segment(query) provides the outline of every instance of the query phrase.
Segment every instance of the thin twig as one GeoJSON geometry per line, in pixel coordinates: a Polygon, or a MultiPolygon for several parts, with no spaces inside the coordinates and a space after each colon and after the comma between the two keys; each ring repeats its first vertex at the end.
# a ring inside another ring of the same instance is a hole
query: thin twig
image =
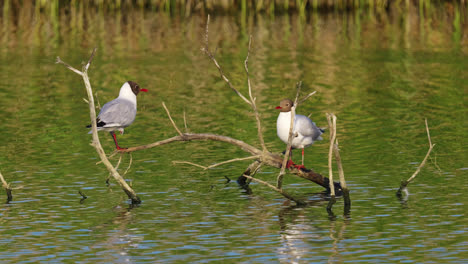
{"type": "Polygon", "coordinates": [[[122,152],[121,154],[118,161],[116,165],[114,166],[115,170],[119,170],[118,169],[122,160],[122,156],[124,155],[122,152]]]}
{"type": "Polygon", "coordinates": [[[94,57],[97,50],[97,48],[94,48],[90,57],[86,65],[85,66],[84,70],[85,69],[86,72],[88,70],[94,57]]]}
{"type": "Polygon", "coordinates": [[[99,102],[98,93],[99,92],[95,92],[95,95],[97,103],[97,108],[100,109],[101,109],[100,100],[99,102]]]}
{"type": "Polygon", "coordinates": [[[168,116],[173,126],[178,133],[179,135],[183,137],[183,135],[181,131],[180,131],[175,123],[172,118],[169,111],[164,102],[162,102],[162,104],[164,108],[165,109],[168,116]]]}
{"type": "Polygon", "coordinates": [[[430,133],[428,125],[427,118],[425,118],[425,123],[427,135],[428,137],[429,147],[433,147],[433,145],[431,141],[430,133]]]}
{"type": "Polygon", "coordinates": [[[208,43],[209,43],[209,15],[208,15],[205,33],[205,45],[202,49],[202,50],[213,62],[217,68],[222,78],[236,94],[242,98],[245,102],[251,106],[252,106],[252,103],[243,95],[237,90],[226,76],[223,71],[221,67],[217,61],[213,53],[210,51],[208,43]]]}
{"type": "Polygon", "coordinates": [[[261,157],[260,155],[256,155],[252,156],[243,158],[237,158],[225,161],[210,165],[211,166],[205,166],[197,164],[191,162],[183,161],[173,161],[173,164],[187,164],[199,167],[204,169],[205,170],[222,165],[229,163],[235,162],[237,161],[241,161],[253,159],[257,159],[261,157]]]}
{"type": "Polygon", "coordinates": [[[431,138],[431,134],[429,132],[429,127],[427,124],[427,119],[425,119],[427,135],[427,139],[429,142],[429,150],[428,150],[426,155],[421,163],[413,174],[406,182],[403,187],[403,183],[402,182],[402,187],[399,188],[404,188],[416,177],[421,170],[422,166],[423,168],[426,163],[427,159],[431,153],[432,149],[434,148],[435,144],[432,144],[431,138]]]}
{"type": "Polygon", "coordinates": [[[61,58],[57,56],[56,60],[56,64],[62,64],[69,69],[74,72],[82,76],[83,76],[83,72],[80,71],[71,66],[60,59],[61,58]]]}
{"type": "Polygon", "coordinates": [[[133,159],[132,157],[132,153],[130,151],[129,155],[130,153],[130,159],[129,164],[127,168],[123,174],[123,176],[125,176],[131,167],[133,159]]]}
{"type": "Polygon", "coordinates": [[[255,99],[252,94],[252,91],[250,77],[248,66],[248,62],[250,54],[252,38],[251,34],[249,37],[248,51],[244,63],[244,65],[247,78],[248,90],[252,109],[254,110],[257,125],[258,135],[259,140],[262,147],[263,152],[267,152],[267,149],[264,140],[262,131],[260,118],[256,104],[255,99]]]}
{"type": "Polygon", "coordinates": [[[187,133],[189,132],[188,129],[186,117],[186,112],[184,108],[183,114],[183,118],[184,122],[185,132],[187,133]]]}
{"type": "Polygon", "coordinates": [[[194,163],[187,161],[172,161],[173,164],[186,164],[198,167],[203,169],[206,170],[208,169],[208,167],[194,163]]]}
{"type": "Polygon", "coordinates": [[[302,104],[302,103],[308,99],[310,97],[316,93],[316,91],[315,91],[311,93],[310,93],[306,96],[297,102],[298,105],[302,104]]]}

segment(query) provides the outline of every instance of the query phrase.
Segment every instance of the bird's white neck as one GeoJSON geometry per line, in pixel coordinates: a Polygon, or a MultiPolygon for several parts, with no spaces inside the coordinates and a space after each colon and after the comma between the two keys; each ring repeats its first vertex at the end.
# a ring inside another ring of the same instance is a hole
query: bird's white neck
{"type": "Polygon", "coordinates": [[[137,101],[136,96],[133,92],[129,84],[127,82],[120,88],[119,98],[124,99],[125,99],[132,102],[136,104],[137,101]]]}
{"type": "Polygon", "coordinates": [[[291,119],[291,111],[287,112],[280,112],[279,114],[279,118],[282,120],[286,121],[286,120],[290,121],[291,119]]]}

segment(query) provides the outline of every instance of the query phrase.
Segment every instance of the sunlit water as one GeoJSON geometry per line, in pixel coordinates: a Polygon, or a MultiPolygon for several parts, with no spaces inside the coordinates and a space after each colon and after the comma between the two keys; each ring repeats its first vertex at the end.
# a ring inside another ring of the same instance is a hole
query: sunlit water
{"type": "MultiPolygon", "coordinates": [[[[284,188],[294,195],[312,201],[309,207],[296,207],[267,187],[252,182],[253,194],[247,195],[234,181],[248,165],[249,161],[233,163],[206,171],[193,166],[171,164],[176,160],[208,165],[248,154],[233,146],[215,142],[183,142],[132,153],[132,166],[125,176],[143,201],[140,206],[131,207],[126,196],[113,180],[108,188],[105,182],[108,173],[89,144],[91,139],[85,126],[90,122],[82,79],[61,65],[54,64],[56,55],[78,68],[87,59],[93,47],[98,46],[98,51],[90,69],[91,82],[101,105],[115,97],[123,81],[134,80],[150,92],[139,95],[137,120],[119,139],[122,146],[137,146],[177,135],[161,105],[164,100],[179,127],[184,128],[184,110],[189,131],[223,134],[259,147],[254,117],[249,107],[224,84],[214,66],[202,53],[205,16],[178,19],[148,12],[133,11],[128,14],[87,17],[87,28],[71,27],[65,22],[79,23],[63,14],[58,28],[44,16],[37,25],[28,20],[16,23],[4,17],[0,70],[0,95],[2,127],[0,169],[13,188],[14,201],[0,206],[0,262],[23,263],[51,262],[164,263],[310,263],[314,262],[433,263],[468,263],[468,228],[466,219],[467,135],[466,102],[468,67],[466,29],[454,27],[449,17],[435,25],[438,13],[425,20],[404,16],[377,16],[341,14],[312,15],[303,20],[297,16],[253,17],[244,22],[235,17],[213,16],[210,29],[210,45],[234,85],[247,96],[244,61],[247,54],[248,34],[252,33],[252,49],[249,60],[254,95],[257,99],[267,148],[280,153],[285,146],[276,136],[276,106],[282,98],[294,96],[296,82],[303,81],[303,95],[316,90],[317,94],[298,108],[298,113],[309,115],[319,126],[326,127],[326,111],[338,115],[338,135],[346,177],[351,190],[352,208],[350,217],[342,217],[343,203],[340,199],[333,209],[335,217],[329,217],[321,187],[290,175],[286,176],[284,188]],[[394,195],[401,180],[411,176],[429,149],[423,118],[428,121],[435,149],[426,166],[409,186],[409,196],[402,202],[394,195]],[[79,190],[89,197],[82,202],[79,190]]],[[[328,132],[324,139],[306,150],[306,166],[327,175],[328,132]]],[[[273,184],[279,171],[264,166],[256,176],[273,184]]],[[[101,141],[108,154],[114,150],[113,141],[107,133],[101,133],[101,141]]],[[[131,158],[125,154],[120,169],[124,172],[131,158]]]]}

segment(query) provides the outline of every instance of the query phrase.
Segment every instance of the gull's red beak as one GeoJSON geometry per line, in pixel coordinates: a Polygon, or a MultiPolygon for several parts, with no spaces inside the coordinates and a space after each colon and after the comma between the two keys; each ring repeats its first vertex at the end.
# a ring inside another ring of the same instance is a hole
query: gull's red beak
{"type": "Polygon", "coordinates": [[[143,88],[144,89],[140,89],[141,92],[148,92],[148,90],[143,88]]]}
{"type": "Polygon", "coordinates": [[[278,106],[274,109],[282,109],[282,107],[280,106],[278,106]]]}

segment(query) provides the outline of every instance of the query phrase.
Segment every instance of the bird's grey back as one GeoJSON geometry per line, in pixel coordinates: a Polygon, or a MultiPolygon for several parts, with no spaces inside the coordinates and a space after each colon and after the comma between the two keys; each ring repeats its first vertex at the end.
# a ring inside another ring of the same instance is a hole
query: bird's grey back
{"type": "Polygon", "coordinates": [[[98,116],[98,119],[106,123],[105,127],[114,126],[120,126],[125,127],[130,125],[134,121],[136,114],[136,106],[133,102],[120,98],[111,101],[105,104],[102,108],[98,116]]]}
{"type": "Polygon", "coordinates": [[[321,128],[317,127],[315,123],[307,117],[303,115],[296,115],[295,118],[295,126],[297,126],[300,128],[298,132],[305,136],[311,136],[314,141],[318,140],[322,140],[321,135],[324,131],[321,128]]]}

